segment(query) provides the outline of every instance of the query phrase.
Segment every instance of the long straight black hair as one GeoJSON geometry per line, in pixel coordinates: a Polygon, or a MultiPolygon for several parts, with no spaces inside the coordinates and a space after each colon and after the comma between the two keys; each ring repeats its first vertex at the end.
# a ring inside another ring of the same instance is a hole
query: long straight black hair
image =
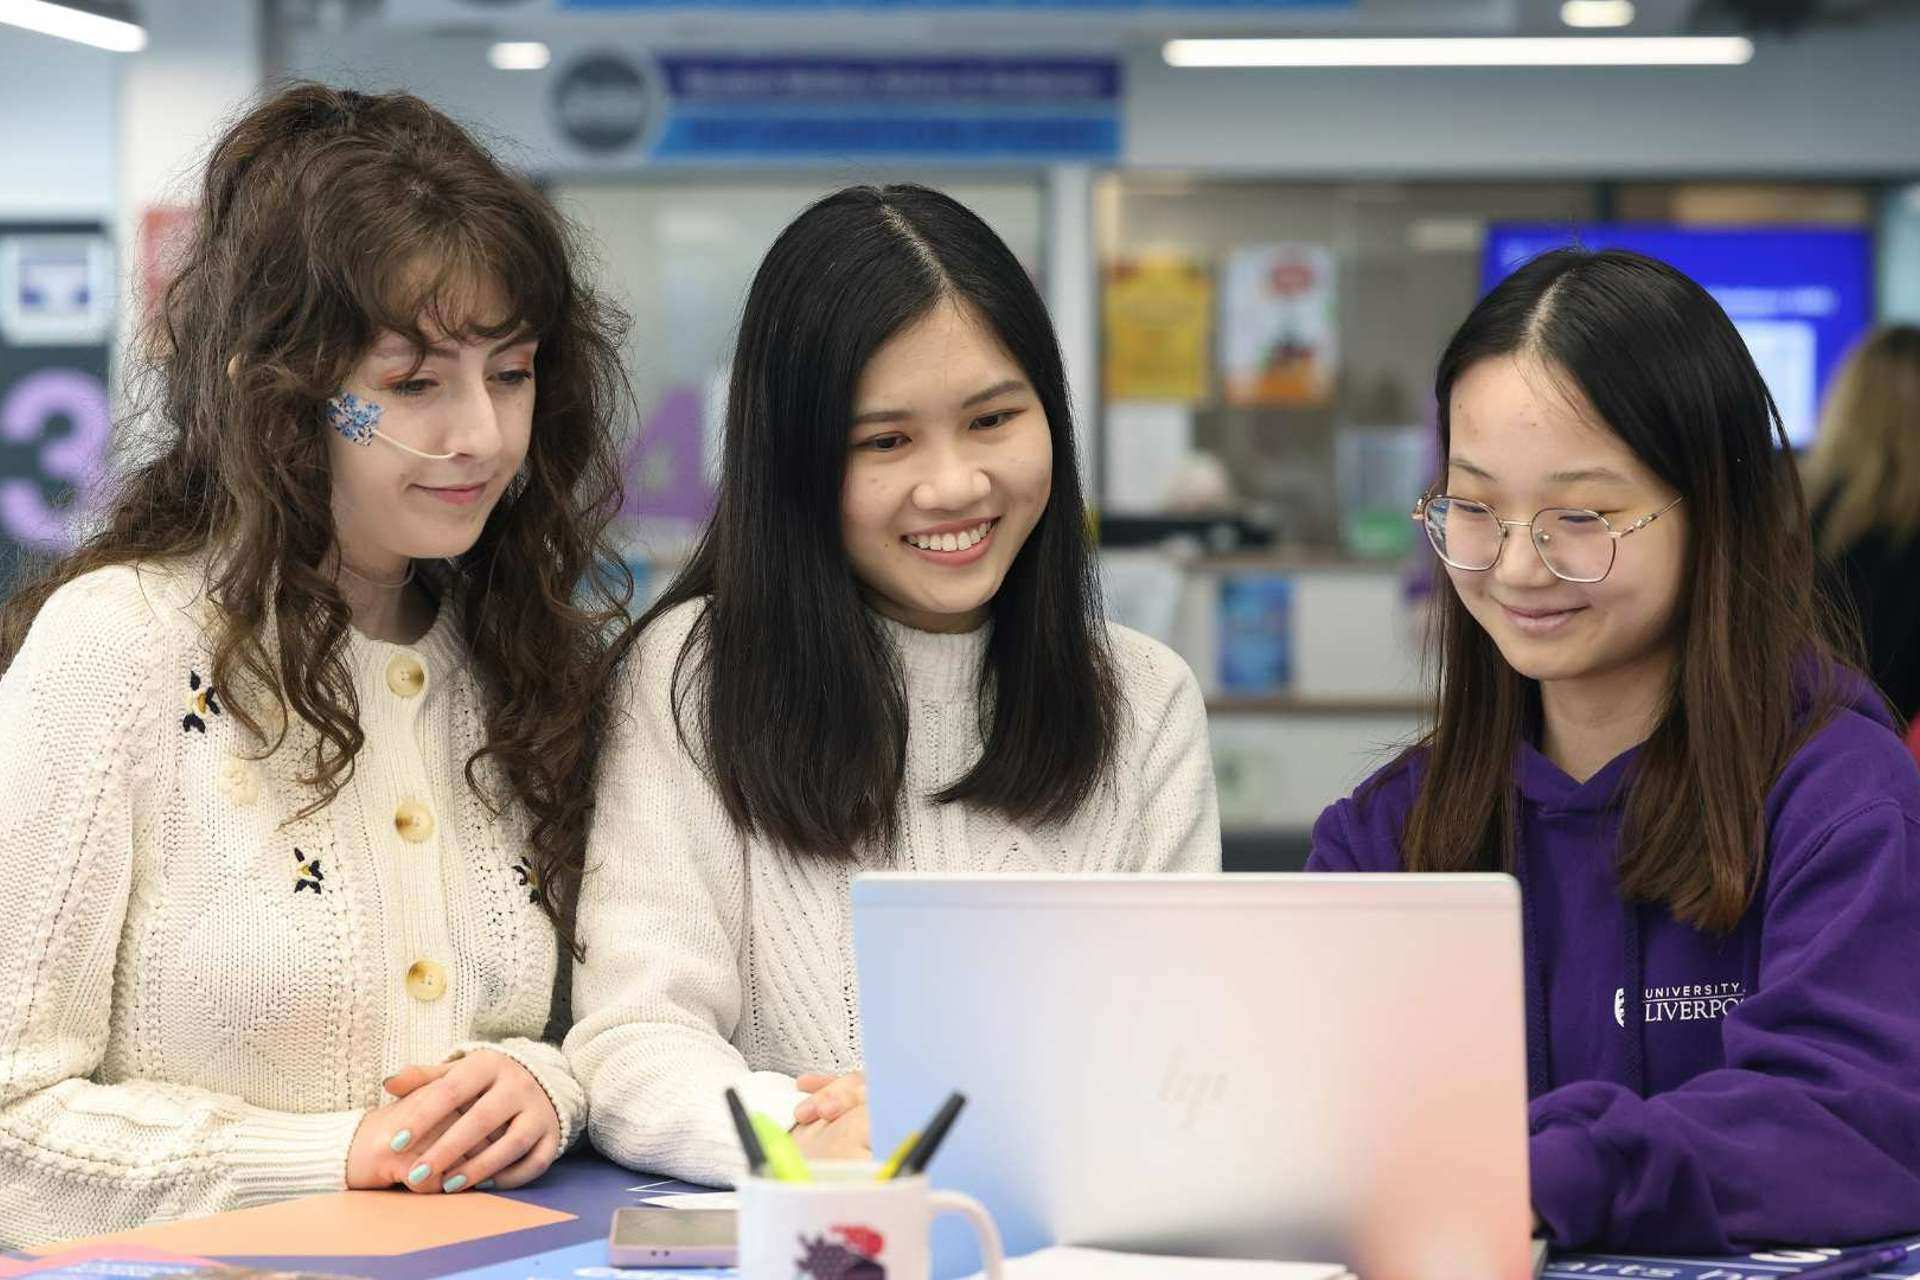
{"type": "MultiPolygon", "coordinates": [[[[1627,251],[1552,251],[1520,267],[1474,308],[1440,359],[1436,381],[1442,466],[1450,443],[1451,399],[1458,380],[1484,360],[1530,354],[1567,379],[1620,441],[1682,497],[1691,540],[1676,625],[1680,654],[1663,711],[1637,763],[1627,795],[1616,876],[1624,898],[1664,904],[1680,921],[1721,933],[1737,926],[1762,882],[1766,796],[1790,756],[1852,693],[1836,659],[1853,660],[1857,651],[1815,585],[1808,513],[1793,457],[1771,395],[1738,332],[1716,301],[1697,283],[1663,262],[1627,251]]],[[[1538,687],[1510,667],[1452,589],[1438,591],[1435,728],[1413,751],[1429,753],[1425,774],[1403,838],[1403,866],[1412,871],[1513,869],[1517,858],[1514,753],[1538,712],[1538,687]]]]}
{"type": "Polygon", "coordinates": [[[1057,821],[1069,818],[1108,776],[1120,711],[1075,455],[1071,409],[1057,340],[1040,295],[1013,253],[979,217],[946,195],[921,186],[847,188],[815,203],[783,231],[761,265],[748,295],[732,368],[717,509],[689,563],[631,634],[682,603],[704,599],[707,607],[675,662],[673,702],[682,744],[695,744],[736,827],[800,853],[847,857],[867,843],[890,844],[896,829],[907,747],[908,707],[891,645],[866,603],[842,540],[841,497],[857,380],[879,347],[943,302],[956,302],[982,319],[1020,365],[1046,414],[1052,441],[1052,486],[1046,507],[990,606],[992,628],[978,690],[984,752],[968,773],[934,798],[983,806],[1017,820],[1057,821]]]}

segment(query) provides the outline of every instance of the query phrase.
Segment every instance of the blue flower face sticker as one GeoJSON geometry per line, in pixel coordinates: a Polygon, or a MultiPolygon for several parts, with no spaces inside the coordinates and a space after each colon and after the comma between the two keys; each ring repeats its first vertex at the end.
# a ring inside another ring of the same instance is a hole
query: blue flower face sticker
{"type": "Polygon", "coordinates": [[[358,398],[351,391],[344,391],[328,400],[324,406],[327,424],[351,443],[362,446],[371,446],[377,425],[382,415],[382,409],[378,404],[358,398]]]}

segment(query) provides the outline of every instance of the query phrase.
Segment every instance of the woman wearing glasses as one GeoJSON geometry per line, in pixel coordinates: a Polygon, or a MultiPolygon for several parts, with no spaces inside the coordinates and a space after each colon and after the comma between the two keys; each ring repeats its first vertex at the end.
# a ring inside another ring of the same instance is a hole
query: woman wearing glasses
{"type": "Polygon", "coordinates": [[[1720,1253],[1759,1239],[1836,1244],[1920,1229],[1920,779],[1877,695],[1842,665],[1816,599],[1806,508],[1770,396],[1738,334],[1710,295],[1671,268],[1635,254],[1560,251],[1523,266],[1473,310],[1442,358],[1436,383],[1445,477],[1416,511],[1453,587],[1438,594],[1439,693],[1432,732],[1317,822],[1311,867],[1326,870],[1509,870],[1521,879],[1525,912],[1532,1195],[1543,1229],[1558,1245],[1720,1253]]]}

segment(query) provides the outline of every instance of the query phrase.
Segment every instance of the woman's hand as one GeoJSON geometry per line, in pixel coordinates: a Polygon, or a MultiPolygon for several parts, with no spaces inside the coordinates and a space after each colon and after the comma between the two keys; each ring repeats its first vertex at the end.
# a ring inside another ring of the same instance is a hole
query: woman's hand
{"type": "Polygon", "coordinates": [[[348,1155],[347,1184],[350,1188],[377,1188],[400,1184],[419,1192],[457,1192],[486,1182],[507,1189],[533,1181],[554,1161],[559,1151],[559,1119],[543,1088],[524,1067],[504,1054],[482,1049],[448,1063],[405,1068],[385,1083],[398,1101],[366,1113],[356,1133],[348,1155]]]}
{"type": "Polygon", "coordinates": [[[863,1104],[845,1111],[833,1120],[820,1119],[796,1127],[791,1135],[802,1156],[810,1160],[825,1159],[865,1160],[872,1157],[868,1108],[863,1104]]]}
{"type": "Polygon", "coordinates": [[[797,1088],[813,1096],[802,1101],[794,1111],[794,1130],[819,1120],[833,1121],[856,1108],[864,1108],[867,1100],[867,1083],[864,1073],[856,1072],[838,1077],[826,1074],[811,1074],[800,1076],[796,1082],[797,1088]]]}

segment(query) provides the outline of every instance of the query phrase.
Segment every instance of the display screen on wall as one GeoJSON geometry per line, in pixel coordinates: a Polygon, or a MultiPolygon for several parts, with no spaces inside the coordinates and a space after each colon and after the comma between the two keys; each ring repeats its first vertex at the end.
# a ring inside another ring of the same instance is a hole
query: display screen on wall
{"type": "Polygon", "coordinates": [[[1589,249],[1622,248],[1657,257],[1691,276],[1716,297],[1741,332],[1777,402],[1790,439],[1797,448],[1810,444],[1817,430],[1819,408],[1828,385],[1848,349],[1873,321],[1872,234],[1865,229],[1735,228],[1687,228],[1626,224],[1563,226],[1497,224],[1490,228],[1484,255],[1484,286],[1489,289],[1517,266],[1543,252],[1572,244],[1589,249]]]}
{"type": "Polygon", "coordinates": [[[71,546],[79,512],[84,509],[104,461],[111,423],[107,391],[108,343],[113,324],[111,245],[98,224],[33,224],[0,222],[0,593],[7,591],[22,552],[48,556],[71,546]]]}

